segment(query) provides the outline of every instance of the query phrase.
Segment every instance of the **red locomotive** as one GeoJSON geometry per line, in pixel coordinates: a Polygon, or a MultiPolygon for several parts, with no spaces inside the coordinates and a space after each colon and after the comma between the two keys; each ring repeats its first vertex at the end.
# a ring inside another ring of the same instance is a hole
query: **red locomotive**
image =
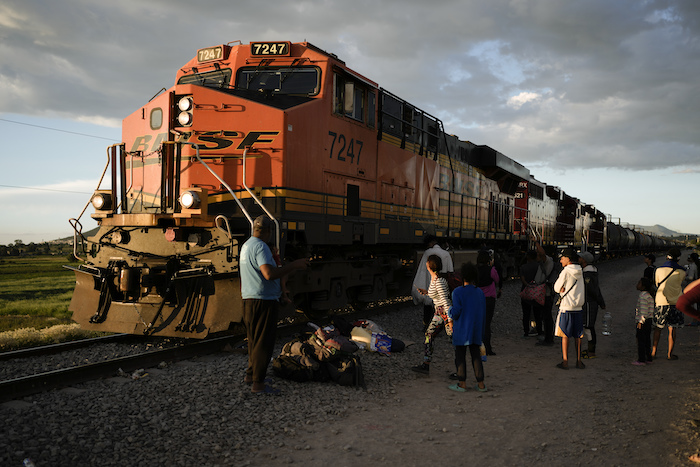
{"type": "Polygon", "coordinates": [[[346,66],[341,59],[308,43],[256,42],[248,44],[220,45],[199,50],[194,58],[177,71],[175,85],[163,91],[123,121],[123,143],[108,148],[111,188],[97,190],[91,198],[99,228],[95,236],[83,238],[79,221],[72,220],[82,250],[76,255],[85,262],[75,269],[76,289],[70,306],[75,321],[87,329],[199,338],[226,331],[241,320],[238,249],[251,233],[252,218],[266,214],[277,224],[275,243],[283,258],[313,257],[312,267],[289,278],[296,309],[312,312],[407,294],[417,251],[425,234],[433,234],[450,244],[458,262],[486,242],[502,251],[522,251],[534,235],[551,245],[572,245],[602,252],[607,247],[606,217],[594,208],[532,178],[527,168],[497,151],[447,135],[440,120],[386,90],[346,66]]]}

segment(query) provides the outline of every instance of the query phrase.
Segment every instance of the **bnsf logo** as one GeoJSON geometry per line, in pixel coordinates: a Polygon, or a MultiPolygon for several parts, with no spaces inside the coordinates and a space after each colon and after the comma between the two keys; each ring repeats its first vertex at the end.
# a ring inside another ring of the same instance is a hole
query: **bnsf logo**
{"type": "MultiPolygon", "coordinates": [[[[212,131],[194,134],[190,133],[184,133],[178,138],[178,142],[187,142],[200,145],[200,150],[213,151],[221,151],[229,148],[234,144],[234,140],[242,139],[235,149],[240,150],[250,147],[257,143],[272,143],[274,139],[279,133],[279,131],[268,131],[250,132],[246,135],[245,133],[236,131],[212,131]]],[[[167,133],[160,133],[154,137],[151,135],[143,135],[135,138],[130,152],[135,152],[140,151],[144,153],[152,152],[158,149],[163,141],[167,141],[167,133]]]]}

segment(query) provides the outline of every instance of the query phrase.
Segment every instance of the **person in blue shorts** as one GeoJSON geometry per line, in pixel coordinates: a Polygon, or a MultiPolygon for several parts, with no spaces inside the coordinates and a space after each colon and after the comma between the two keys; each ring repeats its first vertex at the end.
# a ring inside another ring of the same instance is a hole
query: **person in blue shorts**
{"type": "Polygon", "coordinates": [[[654,332],[652,342],[652,357],[656,360],[658,344],[660,340],[661,332],[664,327],[668,327],[668,347],[667,360],[678,360],[678,356],[673,353],[676,341],[676,329],[683,327],[684,323],[683,313],[676,308],[677,301],[683,293],[683,282],[686,275],[685,269],[677,263],[682,253],[675,247],[670,249],[666,257],[667,261],[655,271],[655,283],[656,287],[655,302],[656,306],[653,321],[654,332]]]}
{"type": "Polygon", "coordinates": [[[585,299],[585,284],[581,267],[578,263],[578,254],[572,249],[565,249],[560,258],[560,263],[563,268],[554,285],[554,291],[559,294],[560,300],[555,335],[562,338],[562,362],[556,365],[560,369],[568,370],[568,348],[570,339],[575,339],[576,357],[576,368],[582,369],[586,368],[581,359],[581,346],[584,329],[583,324],[583,307],[585,299]]]}

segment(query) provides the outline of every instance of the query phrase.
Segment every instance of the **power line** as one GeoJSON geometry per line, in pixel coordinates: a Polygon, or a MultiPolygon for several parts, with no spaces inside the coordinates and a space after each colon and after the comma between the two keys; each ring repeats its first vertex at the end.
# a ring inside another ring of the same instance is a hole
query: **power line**
{"type": "Polygon", "coordinates": [[[38,128],[60,132],[82,136],[94,138],[101,139],[114,142],[115,140],[113,138],[109,138],[70,131],[54,128],[48,127],[32,124],[21,122],[14,121],[6,119],[0,118],[0,121],[22,125],[38,128]]]}
{"type": "Polygon", "coordinates": [[[47,191],[67,193],[84,194],[90,194],[92,193],[84,192],[74,191],[54,189],[43,188],[31,187],[16,186],[6,185],[0,185],[0,187],[7,188],[12,188],[32,190],[43,191],[47,191]]]}

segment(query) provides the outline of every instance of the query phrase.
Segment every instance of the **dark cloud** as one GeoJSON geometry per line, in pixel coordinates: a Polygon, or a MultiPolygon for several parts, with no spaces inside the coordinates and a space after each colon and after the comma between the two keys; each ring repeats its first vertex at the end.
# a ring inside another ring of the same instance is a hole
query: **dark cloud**
{"type": "Polygon", "coordinates": [[[620,167],[646,169],[671,166],[696,167],[700,139],[696,77],[700,71],[700,2],[660,0],[591,0],[583,2],[560,0],[368,1],[343,2],[326,0],[282,1],[267,5],[247,0],[194,2],[179,0],[96,2],[85,0],[6,0],[0,8],[0,112],[109,121],[117,123],[163,87],[171,86],[176,68],[190,59],[198,48],[236,40],[307,40],[345,60],[353,68],[398,95],[444,120],[448,131],[473,142],[491,145],[524,163],[574,167],[620,167]]]}

